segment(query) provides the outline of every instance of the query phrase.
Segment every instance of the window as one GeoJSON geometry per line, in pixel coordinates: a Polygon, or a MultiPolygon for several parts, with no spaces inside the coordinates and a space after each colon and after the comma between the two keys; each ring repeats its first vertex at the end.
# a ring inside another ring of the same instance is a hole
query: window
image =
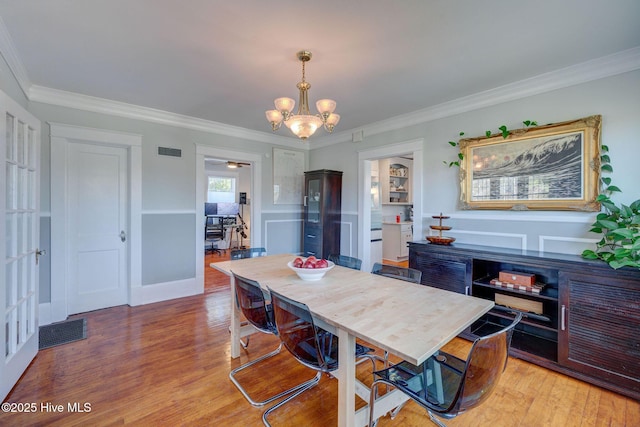
{"type": "Polygon", "coordinates": [[[223,202],[232,203],[236,201],[236,178],[223,176],[208,176],[208,181],[207,202],[210,203],[225,203],[223,202]]]}

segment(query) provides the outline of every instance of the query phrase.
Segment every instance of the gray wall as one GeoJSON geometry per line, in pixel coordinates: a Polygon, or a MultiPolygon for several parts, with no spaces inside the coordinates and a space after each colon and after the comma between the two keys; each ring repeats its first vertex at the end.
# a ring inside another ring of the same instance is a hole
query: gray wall
{"type": "Polygon", "coordinates": [[[595,213],[550,211],[546,212],[478,211],[462,211],[457,208],[459,193],[458,169],[445,166],[442,161],[455,159],[456,151],[446,141],[457,140],[460,131],[464,131],[466,137],[482,136],[488,128],[496,132],[503,123],[511,129],[521,128],[523,120],[535,120],[540,124],[565,121],[598,114],[602,115],[602,143],[609,146],[614,173],[610,177],[623,191],[613,199],[627,204],[640,197],[640,169],[637,165],[640,157],[640,71],[635,71],[574,86],[404,128],[368,136],[365,128],[364,141],[357,143],[346,143],[322,147],[311,151],[310,158],[310,169],[330,168],[344,171],[343,183],[342,220],[349,223],[351,232],[357,234],[358,225],[357,208],[357,172],[358,152],[397,143],[423,138],[425,142],[423,163],[425,178],[423,194],[424,204],[422,218],[414,218],[423,222],[423,229],[429,231],[429,225],[435,223],[431,216],[442,212],[452,217],[448,224],[454,228],[449,234],[462,242],[556,252],[579,253],[591,244],[590,240],[598,237],[588,232],[595,213]]]}
{"type": "MultiPolygon", "coordinates": [[[[202,212],[195,209],[196,189],[196,145],[204,145],[262,155],[264,160],[262,170],[262,209],[275,218],[282,219],[283,214],[296,217],[285,230],[281,230],[272,253],[300,251],[300,233],[294,225],[299,224],[300,208],[296,206],[282,205],[273,205],[271,152],[274,145],[215,134],[190,130],[45,104],[32,102],[29,106],[29,111],[42,121],[41,167],[41,240],[45,250],[50,238],[50,143],[48,122],[58,123],[142,134],[142,285],[149,285],[192,278],[196,276],[195,253],[195,224],[202,212]],[[182,149],[182,158],[177,158],[157,155],[157,146],[182,149]]],[[[40,302],[50,302],[50,269],[47,263],[42,263],[40,270],[40,302]]],[[[266,230],[263,224],[263,243],[266,230]]]]}
{"type": "MultiPolygon", "coordinates": [[[[640,70],[596,81],[375,135],[366,135],[361,143],[345,143],[314,149],[308,155],[308,169],[329,168],[343,171],[342,253],[356,255],[358,222],[357,165],[358,151],[421,138],[425,141],[424,160],[425,175],[423,215],[421,219],[427,231],[433,214],[443,212],[452,216],[453,235],[462,241],[538,249],[542,243],[548,251],[576,252],[590,236],[587,230],[595,215],[591,213],[551,212],[459,211],[457,207],[458,191],[458,170],[445,167],[441,162],[455,156],[455,151],[446,143],[464,130],[467,136],[478,136],[503,124],[516,129],[524,119],[537,120],[540,124],[569,120],[596,114],[603,115],[602,141],[609,146],[615,173],[611,176],[623,191],[615,200],[629,202],[639,197],[640,168],[636,166],[640,153],[640,120],[640,70]]],[[[143,134],[142,165],[142,206],[143,284],[147,285],[195,277],[195,225],[199,214],[195,208],[195,143],[263,155],[262,192],[262,207],[253,207],[262,211],[262,239],[270,253],[301,252],[301,211],[298,205],[273,205],[271,156],[273,145],[215,134],[190,130],[27,101],[3,60],[0,88],[18,101],[42,121],[41,243],[48,250],[50,223],[50,150],[48,122],[54,122],[143,134]],[[180,159],[157,156],[157,146],[180,148],[183,155],[180,159]],[[180,235],[165,238],[170,232],[180,235]]],[[[44,259],[41,265],[41,303],[50,299],[49,263],[44,259]]]]}

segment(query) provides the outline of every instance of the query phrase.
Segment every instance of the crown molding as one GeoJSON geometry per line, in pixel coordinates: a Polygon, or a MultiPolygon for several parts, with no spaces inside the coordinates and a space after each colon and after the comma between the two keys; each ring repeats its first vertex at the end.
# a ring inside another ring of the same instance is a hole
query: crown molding
{"type": "Polygon", "coordinates": [[[495,105],[556,90],[640,69],[640,46],[634,48],[546,73],[530,78],[481,92],[403,115],[397,116],[367,125],[359,129],[355,129],[324,137],[315,143],[313,148],[350,141],[352,132],[363,131],[365,137],[385,132],[399,129],[495,105]]]}
{"type": "Polygon", "coordinates": [[[0,19],[0,53],[4,58],[17,81],[25,97],[29,98],[29,89],[32,85],[30,79],[29,79],[23,64],[19,57],[15,48],[11,37],[1,16],[0,19]]]}
{"type": "Polygon", "coordinates": [[[54,89],[36,85],[32,85],[29,91],[29,101],[54,105],[121,117],[194,130],[218,134],[265,143],[288,146],[293,148],[302,149],[310,144],[306,142],[303,143],[297,139],[269,134],[264,132],[255,131],[244,128],[151,108],[70,92],[54,89]]]}

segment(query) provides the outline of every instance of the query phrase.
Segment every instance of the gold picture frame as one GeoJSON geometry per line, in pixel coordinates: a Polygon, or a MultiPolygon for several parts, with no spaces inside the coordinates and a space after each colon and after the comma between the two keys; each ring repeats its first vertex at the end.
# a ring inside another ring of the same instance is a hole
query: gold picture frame
{"type": "Polygon", "coordinates": [[[600,205],[596,200],[599,190],[600,168],[600,143],[601,115],[595,115],[585,118],[559,123],[514,130],[505,138],[500,134],[483,137],[460,139],[459,146],[463,156],[460,169],[460,209],[600,211],[600,205]]]}

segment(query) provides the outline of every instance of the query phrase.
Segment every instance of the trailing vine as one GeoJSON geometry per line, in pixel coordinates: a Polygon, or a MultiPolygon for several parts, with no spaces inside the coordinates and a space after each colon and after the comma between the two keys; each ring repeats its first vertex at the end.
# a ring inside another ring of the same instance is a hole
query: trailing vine
{"type": "MultiPolygon", "coordinates": [[[[457,154],[457,159],[453,161],[443,161],[443,163],[449,167],[455,166],[460,167],[461,163],[464,159],[464,154],[460,150],[457,154]]],[[[498,127],[499,132],[502,136],[504,140],[513,132],[508,129],[506,125],[501,125],[503,126],[498,127]]],[[[538,125],[536,121],[526,120],[522,122],[526,128],[538,125]]],[[[459,140],[457,141],[448,141],[448,144],[454,147],[459,147],[459,140]]],[[[488,138],[492,137],[493,134],[491,130],[487,130],[484,135],[488,138]]],[[[459,138],[465,135],[463,131],[459,132],[459,138]]]]}

